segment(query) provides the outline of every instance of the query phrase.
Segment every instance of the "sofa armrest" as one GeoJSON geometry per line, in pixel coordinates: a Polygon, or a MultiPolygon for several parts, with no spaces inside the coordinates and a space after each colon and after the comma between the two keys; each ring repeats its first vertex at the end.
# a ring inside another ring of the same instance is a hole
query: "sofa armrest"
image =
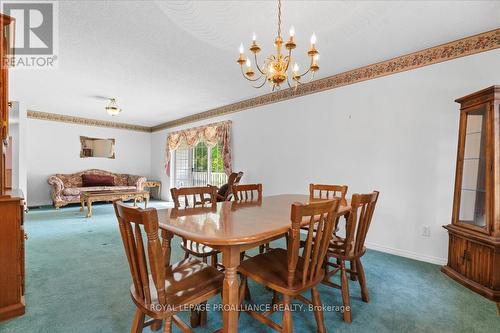
{"type": "Polygon", "coordinates": [[[60,177],[53,175],[48,178],[48,183],[52,188],[51,195],[54,205],[58,206],[58,203],[63,201],[62,197],[61,199],[63,188],[64,190],[64,184],[60,177]]]}
{"type": "Polygon", "coordinates": [[[131,186],[136,186],[136,187],[138,191],[142,191],[144,188],[144,184],[146,181],[146,177],[134,175],[129,175],[128,185],[131,186]]]}

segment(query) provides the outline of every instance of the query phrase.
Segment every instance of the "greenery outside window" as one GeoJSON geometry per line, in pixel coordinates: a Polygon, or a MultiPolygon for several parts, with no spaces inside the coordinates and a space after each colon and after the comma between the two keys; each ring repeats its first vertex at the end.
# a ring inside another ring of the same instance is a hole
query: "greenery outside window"
{"type": "Polygon", "coordinates": [[[206,186],[208,184],[214,185],[219,187],[227,182],[227,176],[224,172],[222,154],[222,147],[219,142],[210,149],[204,142],[200,142],[194,147],[190,149],[187,145],[179,147],[175,152],[174,177],[174,187],[206,186]]]}

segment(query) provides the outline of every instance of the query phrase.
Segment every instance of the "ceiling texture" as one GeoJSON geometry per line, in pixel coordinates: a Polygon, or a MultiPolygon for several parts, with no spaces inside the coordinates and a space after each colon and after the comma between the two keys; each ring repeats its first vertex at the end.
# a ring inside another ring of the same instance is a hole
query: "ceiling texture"
{"type": "MultiPolygon", "coordinates": [[[[56,69],[11,69],[10,100],[23,101],[29,110],[152,126],[267,93],[269,88],[254,89],[242,78],[236,62],[240,41],[248,48],[254,31],[262,48],[261,59],[273,51],[272,43],[277,31],[277,1],[60,1],[58,13],[59,29],[59,63],[56,69]],[[101,96],[116,97],[123,112],[115,117],[108,116],[104,110],[107,103],[101,96]]],[[[318,79],[500,27],[500,1],[282,1],[284,36],[292,24],[295,28],[297,44],[296,61],[304,67],[307,62],[306,54],[310,36],[314,31],[318,38],[317,46],[321,54],[318,79]]]]}

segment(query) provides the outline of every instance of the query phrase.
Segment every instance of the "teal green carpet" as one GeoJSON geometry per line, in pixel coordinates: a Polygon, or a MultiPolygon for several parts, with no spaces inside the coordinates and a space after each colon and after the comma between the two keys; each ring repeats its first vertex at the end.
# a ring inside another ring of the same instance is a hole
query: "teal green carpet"
{"type": "MultiPolygon", "coordinates": [[[[86,219],[77,207],[64,208],[58,211],[49,208],[32,210],[27,214],[25,227],[30,239],[26,242],[26,315],[0,324],[0,333],[38,332],[57,333],[129,332],[135,308],[129,296],[130,275],[113,210],[110,204],[95,205],[94,218],[86,219]]],[[[327,312],[324,315],[328,332],[500,332],[500,318],[497,314],[495,304],[459,285],[443,275],[438,266],[369,250],[363,259],[366,272],[371,303],[362,303],[358,283],[352,282],[350,286],[353,324],[344,324],[340,312],[327,312]]],[[[317,329],[313,314],[304,310],[293,313],[295,332],[313,332],[317,329]]],[[[268,328],[242,313],[239,323],[240,332],[272,332],[268,328]]],[[[321,301],[326,305],[341,305],[340,290],[320,286],[321,301]]],[[[270,301],[269,291],[251,282],[252,300],[257,303],[266,303],[270,301]]],[[[195,329],[199,332],[211,332],[221,326],[221,312],[209,312],[207,327],[195,329]]],[[[173,260],[179,260],[182,255],[176,238],[173,248],[173,260]]],[[[153,206],[160,207],[165,204],[153,201],[153,206]]],[[[215,297],[211,303],[220,302],[220,298],[215,297]]],[[[272,315],[276,320],[280,315],[272,315]]]]}

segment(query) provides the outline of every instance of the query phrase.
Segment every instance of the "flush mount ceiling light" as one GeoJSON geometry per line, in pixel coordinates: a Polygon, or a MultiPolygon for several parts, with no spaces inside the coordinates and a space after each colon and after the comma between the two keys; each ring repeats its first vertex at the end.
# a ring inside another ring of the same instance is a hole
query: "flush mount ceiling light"
{"type": "Polygon", "coordinates": [[[243,77],[249,81],[256,83],[253,88],[261,88],[267,81],[271,86],[273,91],[286,81],[290,88],[295,87],[302,83],[301,78],[310,73],[310,81],[314,78],[315,72],[319,70],[318,62],[319,54],[315,46],[316,42],[316,36],[313,32],[310,41],[311,44],[307,54],[310,58],[310,64],[308,70],[301,74],[299,72],[299,67],[296,61],[291,69],[291,74],[288,73],[291,66],[292,58],[292,51],[296,46],[294,37],[295,31],[293,26],[291,27],[288,40],[284,45],[288,51],[288,55],[282,54],[283,39],[281,35],[281,0],[278,0],[278,26],[277,37],[275,38],[274,45],[276,49],[276,53],[269,56],[264,62],[264,67],[259,66],[257,59],[257,54],[261,49],[257,42],[255,32],[253,35],[253,41],[249,49],[253,53],[256,67],[259,73],[258,77],[254,78],[255,73],[251,66],[251,60],[245,56],[243,44],[240,45],[239,51],[240,55],[237,62],[240,66],[243,77]],[[243,64],[246,64],[246,71],[243,70],[243,64]],[[290,76],[293,82],[291,84],[289,78],[290,76]]]}
{"type": "Polygon", "coordinates": [[[115,98],[109,98],[110,102],[109,102],[108,106],[105,107],[105,109],[108,114],[112,116],[118,115],[122,110],[122,109],[118,107],[117,103],[115,98]]]}

